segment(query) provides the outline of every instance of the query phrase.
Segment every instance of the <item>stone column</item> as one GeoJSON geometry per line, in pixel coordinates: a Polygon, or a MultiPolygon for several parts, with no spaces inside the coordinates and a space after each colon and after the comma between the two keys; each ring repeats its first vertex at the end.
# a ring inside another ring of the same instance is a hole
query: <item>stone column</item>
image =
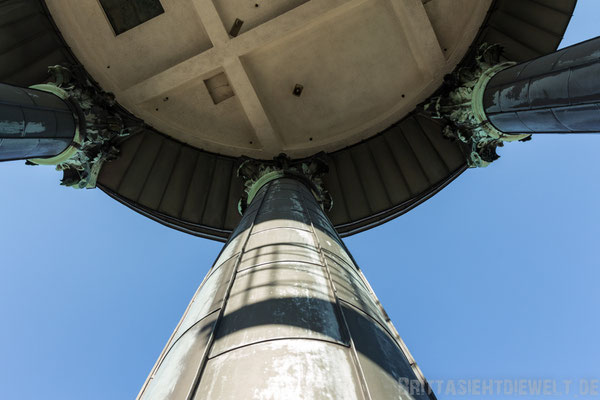
{"type": "Polygon", "coordinates": [[[63,90],[55,87],[54,93],[49,85],[41,85],[37,88],[22,88],[0,83],[0,161],[36,158],[49,158],[57,156],[68,149],[72,142],[80,139],[74,107],[66,101],[67,95],[63,90]]]}
{"type": "Polygon", "coordinates": [[[61,184],[77,188],[94,188],[102,164],[117,157],[118,151],[115,145],[123,138],[143,128],[143,123],[122,110],[115,102],[112,94],[104,92],[91,82],[82,70],[76,67],[72,69],[62,66],[48,67],[52,79],[48,83],[22,88],[0,83],[0,161],[26,159],[31,165],[55,165],[57,170],[63,171],[63,178],[61,184]]]}
{"type": "Polygon", "coordinates": [[[600,132],[600,37],[599,37],[539,58],[504,69],[493,76],[486,86],[483,97],[483,107],[487,117],[494,127],[501,132],[514,134],[533,133],[563,133],[600,132]]]}
{"type": "Polygon", "coordinates": [[[422,375],[367,282],[322,209],[322,199],[327,197],[314,181],[320,167],[318,163],[289,166],[285,162],[257,169],[244,164],[239,171],[249,180],[247,188],[248,197],[242,201],[243,217],[195,295],[151,372],[138,397],[142,400],[190,399],[201,400],[278,399],[344,399],[434,399],[422,375]]]}

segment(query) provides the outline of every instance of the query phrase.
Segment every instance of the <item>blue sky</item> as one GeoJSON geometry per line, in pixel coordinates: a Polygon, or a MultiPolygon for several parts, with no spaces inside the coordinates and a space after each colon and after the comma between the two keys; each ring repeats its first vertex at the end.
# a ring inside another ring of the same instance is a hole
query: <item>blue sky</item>
{"type": "MultiPolygon", "coordinates": [[[[496,396],[457,396],[447,386],[448,380],[556,379],[561,390],[562,380],[572,380],[571,393],[578,393],[580,384],[600,379],[600,256],[600,165],[598,158],[600,135],[540,135],[529,142],[509,144],[499,151],[502,158],[486,169],[469,170],[430,201],[389,223],[345,240],[429,381],[443,380],[438,399],[473,398],[515,398],[507,393],[496,396]]],[[[127,209],[98,190],[79,191],[58,186],[59,174],[50,167],[27,167],[21,161],[0,164],[0,223],[0,316],[2,323],[0,333],[0,399],[133,399],[193,294],[220,249],[221,244],[172,231],[127,209]]],[[[562,46],[600,35],[600,1],[580,0],[562,46]]]]}

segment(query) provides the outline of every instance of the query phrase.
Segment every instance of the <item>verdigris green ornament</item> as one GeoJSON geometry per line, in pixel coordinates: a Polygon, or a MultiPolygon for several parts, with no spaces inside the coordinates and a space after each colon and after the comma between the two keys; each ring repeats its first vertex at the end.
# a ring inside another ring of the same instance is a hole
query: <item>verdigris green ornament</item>
{"type": "Polygon", "coordinates": [[[239,166],[237,172],[237,176],[243,180],[244,186],[244,192],[238,204],[238,211],[242,215],[246,208],[251,202],[262,186],[271,181],[287,176],[292,176],[305,182],[311,189],[313,193],[324,210],[330,210],[333,205],[333,201],[328,191],[326,190],[323,178],[329,169],[326,162],[324,153],[319,153],[307,159],[299,160],[291,160],[286,154],[281,154],[273,159],[273,161],[264,161],[252,159],[245,159],[239,166]]]}
{"type": "Polygon", "coordinates": [[[73,105],[76,110],[75,116],[78,120],[78,126],[72,143],[67,149],[55,157],[42,159],[30,159],[30,163],[42,165],[56,165],[56,169],[63,172],[62,185],[77,188],[94,188],[103,163],[115,159],[120,151],[114,146],[124,138],[138,131],[143,127],[143,123],[127,115],[118,108],[112,94],[103,91],[98,88],[81,72],[62,66],[58,65],[49,68],[52,79],[49,83],[31,86],[31,88],[52,93],[73,105]]]}
{"type": "Polygon", "coordinates": [[[423,108],[434,118],[442,120],[446,123],[444,130],[444,135],[457,140],[464,144],[463,148],[467,154],[467,164],[471,167],[485,167],[498,158],[495,148],[503,146],[503,142],[530,140],[530,134],[516,135],[506,134],[497,130],[487,119],[483,106],[483,95],[488,82],[498,72],[515,64],[514,62],[501,62],[502,47],[498,45],[491,45],[484,43],[477,50],[474,58],[451,74],[446,77],[446,81],[439,95],[431,98],[423,108]]]}

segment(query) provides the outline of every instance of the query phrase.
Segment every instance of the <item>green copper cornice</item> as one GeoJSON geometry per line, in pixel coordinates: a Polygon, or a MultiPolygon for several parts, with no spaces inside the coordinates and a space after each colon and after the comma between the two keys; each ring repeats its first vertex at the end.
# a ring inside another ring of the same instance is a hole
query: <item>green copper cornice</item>
{"type": "Polygon", "coordinates": [[[31,88],[51,93],[70,103],[76,111],[73,116],[79,121],[73,141],[70,146],[57,156],[49,158],[28,160],[31,164],[48,165],[56,165],[56,169],[63,172],[62,185],[78,188],[94,188],[103,163],[115,159],[119,152],[115,146],[117,142],[133,133],[143,125],[137,121],[131,122],[129,118],[117,108],[112,94],[101,91],[84,76],[62,66],[48,67],[53,80],[49,83],[31,86],[31,88]]]}
{"type": "Polygon", "coordinates": [[[260,189],[266,184],[274,180],[286,177],[292,177],[302,181],[309,187],[317,200],[325,210],[330,210],[333,204],[331,197],[325,187],[323,180],[324,175],[328,172],[328,167],[320,153],[306,160],[296,161],[292,161],[286,154],[281,154],[270,161],[263,161],[251,159],[247,159],[242,162],[238,168],[237,174],[244,182],[244,193],[238,204],[238,210],[241,215],[252,201],[260,189]]]}
{"type": "Polygon", "coordinates": [[[500,56],[503,49],[498,45],[483,44],[479,48],[474,59],[447,77],[445,85],[440,95],[432,98],[425,104],[424,109],[430,113],[433,118],[444,120],[447,124],[444,129],[444,134],[463,143],[469,167],[485,167],[498,158],[495,148],[503,146],[503,142],[506,142],[529,139],[530,135],[512,135],[503,133],[494,128],[488,120],[484,110],[483,97],[485,89],[490,79],[497,73],[515,64],[514,62],[500,62],[500,56]]]}
{"type": "MultiPolygon", "coordinates": [[[[74,158],[81,147],[83,141],[79,126],[77,124],[72,143],[62,153],[50,158],[37,158],[28,160],[32,163],[40,165],[60,165],[67,162],[71,159],[74,158]]],[[[41,84],[30,86],[30,88],[51,93],[64,100],[69,101],[69,94],[63,89],[51,83],[46,84],[41,84]]],[[[73,118],[78,118],[75,114],[73,118]]]]}

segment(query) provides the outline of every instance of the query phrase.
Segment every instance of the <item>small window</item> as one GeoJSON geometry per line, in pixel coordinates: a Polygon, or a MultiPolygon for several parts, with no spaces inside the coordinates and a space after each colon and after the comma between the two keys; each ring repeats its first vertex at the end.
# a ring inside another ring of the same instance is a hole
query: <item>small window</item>
{"type": "Polygon", "coordinates": [[[116,35],[118,35],[139,25],[163,13],[164,10],[159,0],[99,0],[116,35]]]}

